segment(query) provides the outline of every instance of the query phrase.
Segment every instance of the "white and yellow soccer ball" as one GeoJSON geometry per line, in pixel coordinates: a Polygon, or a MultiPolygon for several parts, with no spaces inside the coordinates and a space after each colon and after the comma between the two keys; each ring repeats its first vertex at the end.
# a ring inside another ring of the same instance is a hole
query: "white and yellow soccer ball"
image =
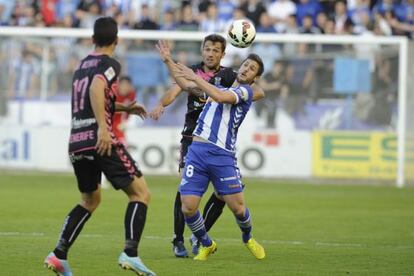
{"type": "Polygon", "coordinates": [[[254,24],[250,21],[246,19],[241,19],[233,21],[228,30],[227,34],[229,42],[234,46],[240,48],[245,48],[250,46],[253,42],[256,36],[256,32],[254,24]]]}

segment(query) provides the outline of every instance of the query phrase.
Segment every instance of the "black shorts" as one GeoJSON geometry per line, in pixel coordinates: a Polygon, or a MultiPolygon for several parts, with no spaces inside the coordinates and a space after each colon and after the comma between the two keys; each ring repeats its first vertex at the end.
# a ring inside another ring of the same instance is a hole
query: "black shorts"
{"type": "Polygon", "coordinates": [[[180,142],[180,152],[179,167],[178,171],[180,172],[185,166],[186,156],[188,152],[188,149],[191,144],[193,140],[191,136],[182,136],[182,138],[180,142]]]}
{"type": "Polygon", "coordinates": [[[95,191],[101,182],[101,174],[103,173],[115,189],[121,189],[127,187],[133,180],[134,176],[140,177],[143,175],[136,163],[127,151],[123,145],[113,145],[110,156],[105,155],[103,156],[99,155],[95,150],[91,150],[74,153],[69,154],[77,180],[79,190],[83,193],[89,193],[95,191]]]}

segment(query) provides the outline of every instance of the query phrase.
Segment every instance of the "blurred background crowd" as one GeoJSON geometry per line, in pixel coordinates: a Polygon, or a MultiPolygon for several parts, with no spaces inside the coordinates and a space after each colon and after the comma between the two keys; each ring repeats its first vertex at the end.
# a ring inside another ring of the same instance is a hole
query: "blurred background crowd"
{"type": "MultiPolygon", "coordinates": [[[[247,18],[255,23],[257,32],[281,34],[330,34],[334,35],[353,34],[361,36],[384,36],[401,35],[414,38],[414,0],[351,0],[347,1],[285,0],[264,1],[250,0],[241,1],[227,0],[214,1],[142,0],[0,0],[0,18],[2,26],[30,26],[41,27],[92,28],[95,19],[103,15],[115,17],[121,29],[148,30],[224,32],[234,19],[247,18]]],[[[362,129],[368,124],[389,127],[392,123],[398,96],[398,48],[394,46],[384,46],[373,44],[338,45],[303,43],[255,43],[249,49],[240,49],[229,46],[222,64],[236,68],[250,51],[259,53],[265,62],[265,71],[261,84],[267,94],[267,98],[255,105],[256,114],[262,119],[264,127],[277,128],[277,113],[281,110],[295,120],[296,127],[312,128],[319,119],[316,115],[315,122],[306,114],[329,113],[335,117],[335,109],[345,104],[346,95],[334,92],[339,85],[337,79],[342,74],[348,74],[350,69],[338,61],[338,57],[348,58],[351,63],[359,59],[365,61],[366,74],[363,85],[355,88],[353,116],[363,123],[362,129]],[[339,100],[332,105],[325,100],[339,100]]],[[[72,74],[80,59],[91,51],[91,39],[60,38],[22,38],[0,37],[0,98],[17,99],[69,100],[72,74]]],[[[154,41],[121,40],[116,53],[123,66],[123,72],[130,77],[138,96],[138,100],[151,107],[155,104],[168,87],[170,80],[164,66],[154,50],[154,41]]],[[[200,42],[170,42],[176,59],[185,64],[200,62],[200,42]]],[[[171,108],[180,118],[185,110],[185,97],[181,97],[171,108]]],[[[351,74],[358,74],[358,67],[351,74]]]]}
{"type": "Polygon", "coordinates": [[[90,28],[97,17],[104,15],[115,17],[121,28],[134,29],[165,30],[197,30],[209,32],[219,32],[224,31],[229,22],[240,17],[246,17],[255,23],[258,32],[279,33],[316,33],[339,34],[363,34],[369,32],[379,35],[406,35],[412,37],[414,30],[414,0],[351,0],[347,1],[313,0],[270,0],[264,1],[250,0],[190,1],[168,0],[160,1],[148,0],[0,0],[0,16],[2,25],[13,26],[46,26],[90,28]]]}

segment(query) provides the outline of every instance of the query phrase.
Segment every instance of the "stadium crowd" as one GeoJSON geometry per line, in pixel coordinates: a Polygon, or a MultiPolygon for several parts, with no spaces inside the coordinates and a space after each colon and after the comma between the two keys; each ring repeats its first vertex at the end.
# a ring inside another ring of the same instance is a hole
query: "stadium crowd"
{"type": "MultiPolygon", "coordinates": [[[[393,1],[389,0],[355,0],[345,1],[285,0],[267,1],[247,0],[243,1],[225,0],[216,1],[140,0],[0,0],[0,17],[2,25],[47,27],[92,28],[94,20],[103,15],[114,16],[121,28],[130,29],[206,31],[210,33],[224,31],[232,20],[246,17],[255,23],[258,32],[300,34],[351,34],[367,36],[382,35],[404,35],[414,38],[414,0],[393,1]]],[[[237,68],[250,51],[259,53],[264,60],[265,70],[261,83],[267,95],[266,99],[255,105],[255,112],[271,128],[276,127],[276,112],[280,107],[293,117],[306,117],[305,106],[319,103],[320,99],[343,98],[342,94],[334,93],[334,73],[350,71],[346,68],[334,65],[337,57],[363,58],[369,62],[370,93],[361,94],[356,97],[356,102],[372,108],[361,108],[370,111],[355,115],[364,121],[389,125],[398,94],[398,48],[377,45],[344,45],[289,43],[255,43],[247,50],[228,46],[221,65],[237,68]]],[[[58,97],[66,99],[70,95],[71,85],[69,81],[79,59],[89,53],[92,46],[89,39],[62,38],[56,37],[48,40],[49,49],[45,47],[45,41],[31,38],[16,39],[0,38],[0,60],[5,66],[1,67],[0,85],[1,89],[0,98],[39,98],[42,94],[42,79],[48,98],[58,97]],[[44,59],[46,49],[48,59],[44,59]]],[[[124,69],[124,74],[128,74],[138,92],[138,101],[150,106],[156,102],[168,86],[169,78],[164,66],[154,51],[154,41],[121,40],[116,54],[124,69]]],[[[200,61],[200,42],[178,41],[171,44],[175,58],[183,64],[192,64],[200,61]]],[[[170,108],[178,113],[185,108],[185,99],[183,98],[170,108]]]]}
{"type": "Polygon", "coordinates": [[[351,0],[347,1],[313,0],[269,0],[265,1],[251,0],[190,1],[168,0],[161,1],[147,0],[0,0],[0,17],[2,25],[11,26],[46,26],[91,28],[95,19],[103,15],[115,17],[120,27],[130,29],[171,30],[197,30],[209,32],[219,32],[224,31],[229,22],[240,17],[246,17],[255,23],[258,32],[276,33],[345,34],[363,34],[371,32],[377,35],[406,35],[413,38],[414,32],[414,0],[351,0]]]}

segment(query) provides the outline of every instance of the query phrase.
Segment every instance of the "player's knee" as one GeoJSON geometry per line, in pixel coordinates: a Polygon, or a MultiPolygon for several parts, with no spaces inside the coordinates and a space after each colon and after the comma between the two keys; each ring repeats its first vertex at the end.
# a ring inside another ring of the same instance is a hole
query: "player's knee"
{"type": "Polygon", "coordinates": [[[245,208],[243,204],[234,204],[236,205],[229,206],[231,210],[236,217],[243,216],[245,211],[245,208]]]}
{"type": "Polygon", "coordinates": [[[87,198],[82,199],[81,205],[90,212],[92,213],[93,212],[97,209],[101,201],[101,197],[99,196],[93,196],[95,197],[87,198]]]}
{"type": "Polygon", "coordinates": [[[183,213],[186,217],[190,217],[196,214],[197,210],[198,209],[194,206],[190,206],[185,204],[183,204],[181,209],[183,213]]]}
{"type": "Polygon", "coordinates": [[[130,194],[128,194],[129,200],[132,202],[141,202],[146,204],[147,205],[148,205],[151,199],[151,194],[149,190],[147,189],[140,189],[140,190],[130,194]]]}

